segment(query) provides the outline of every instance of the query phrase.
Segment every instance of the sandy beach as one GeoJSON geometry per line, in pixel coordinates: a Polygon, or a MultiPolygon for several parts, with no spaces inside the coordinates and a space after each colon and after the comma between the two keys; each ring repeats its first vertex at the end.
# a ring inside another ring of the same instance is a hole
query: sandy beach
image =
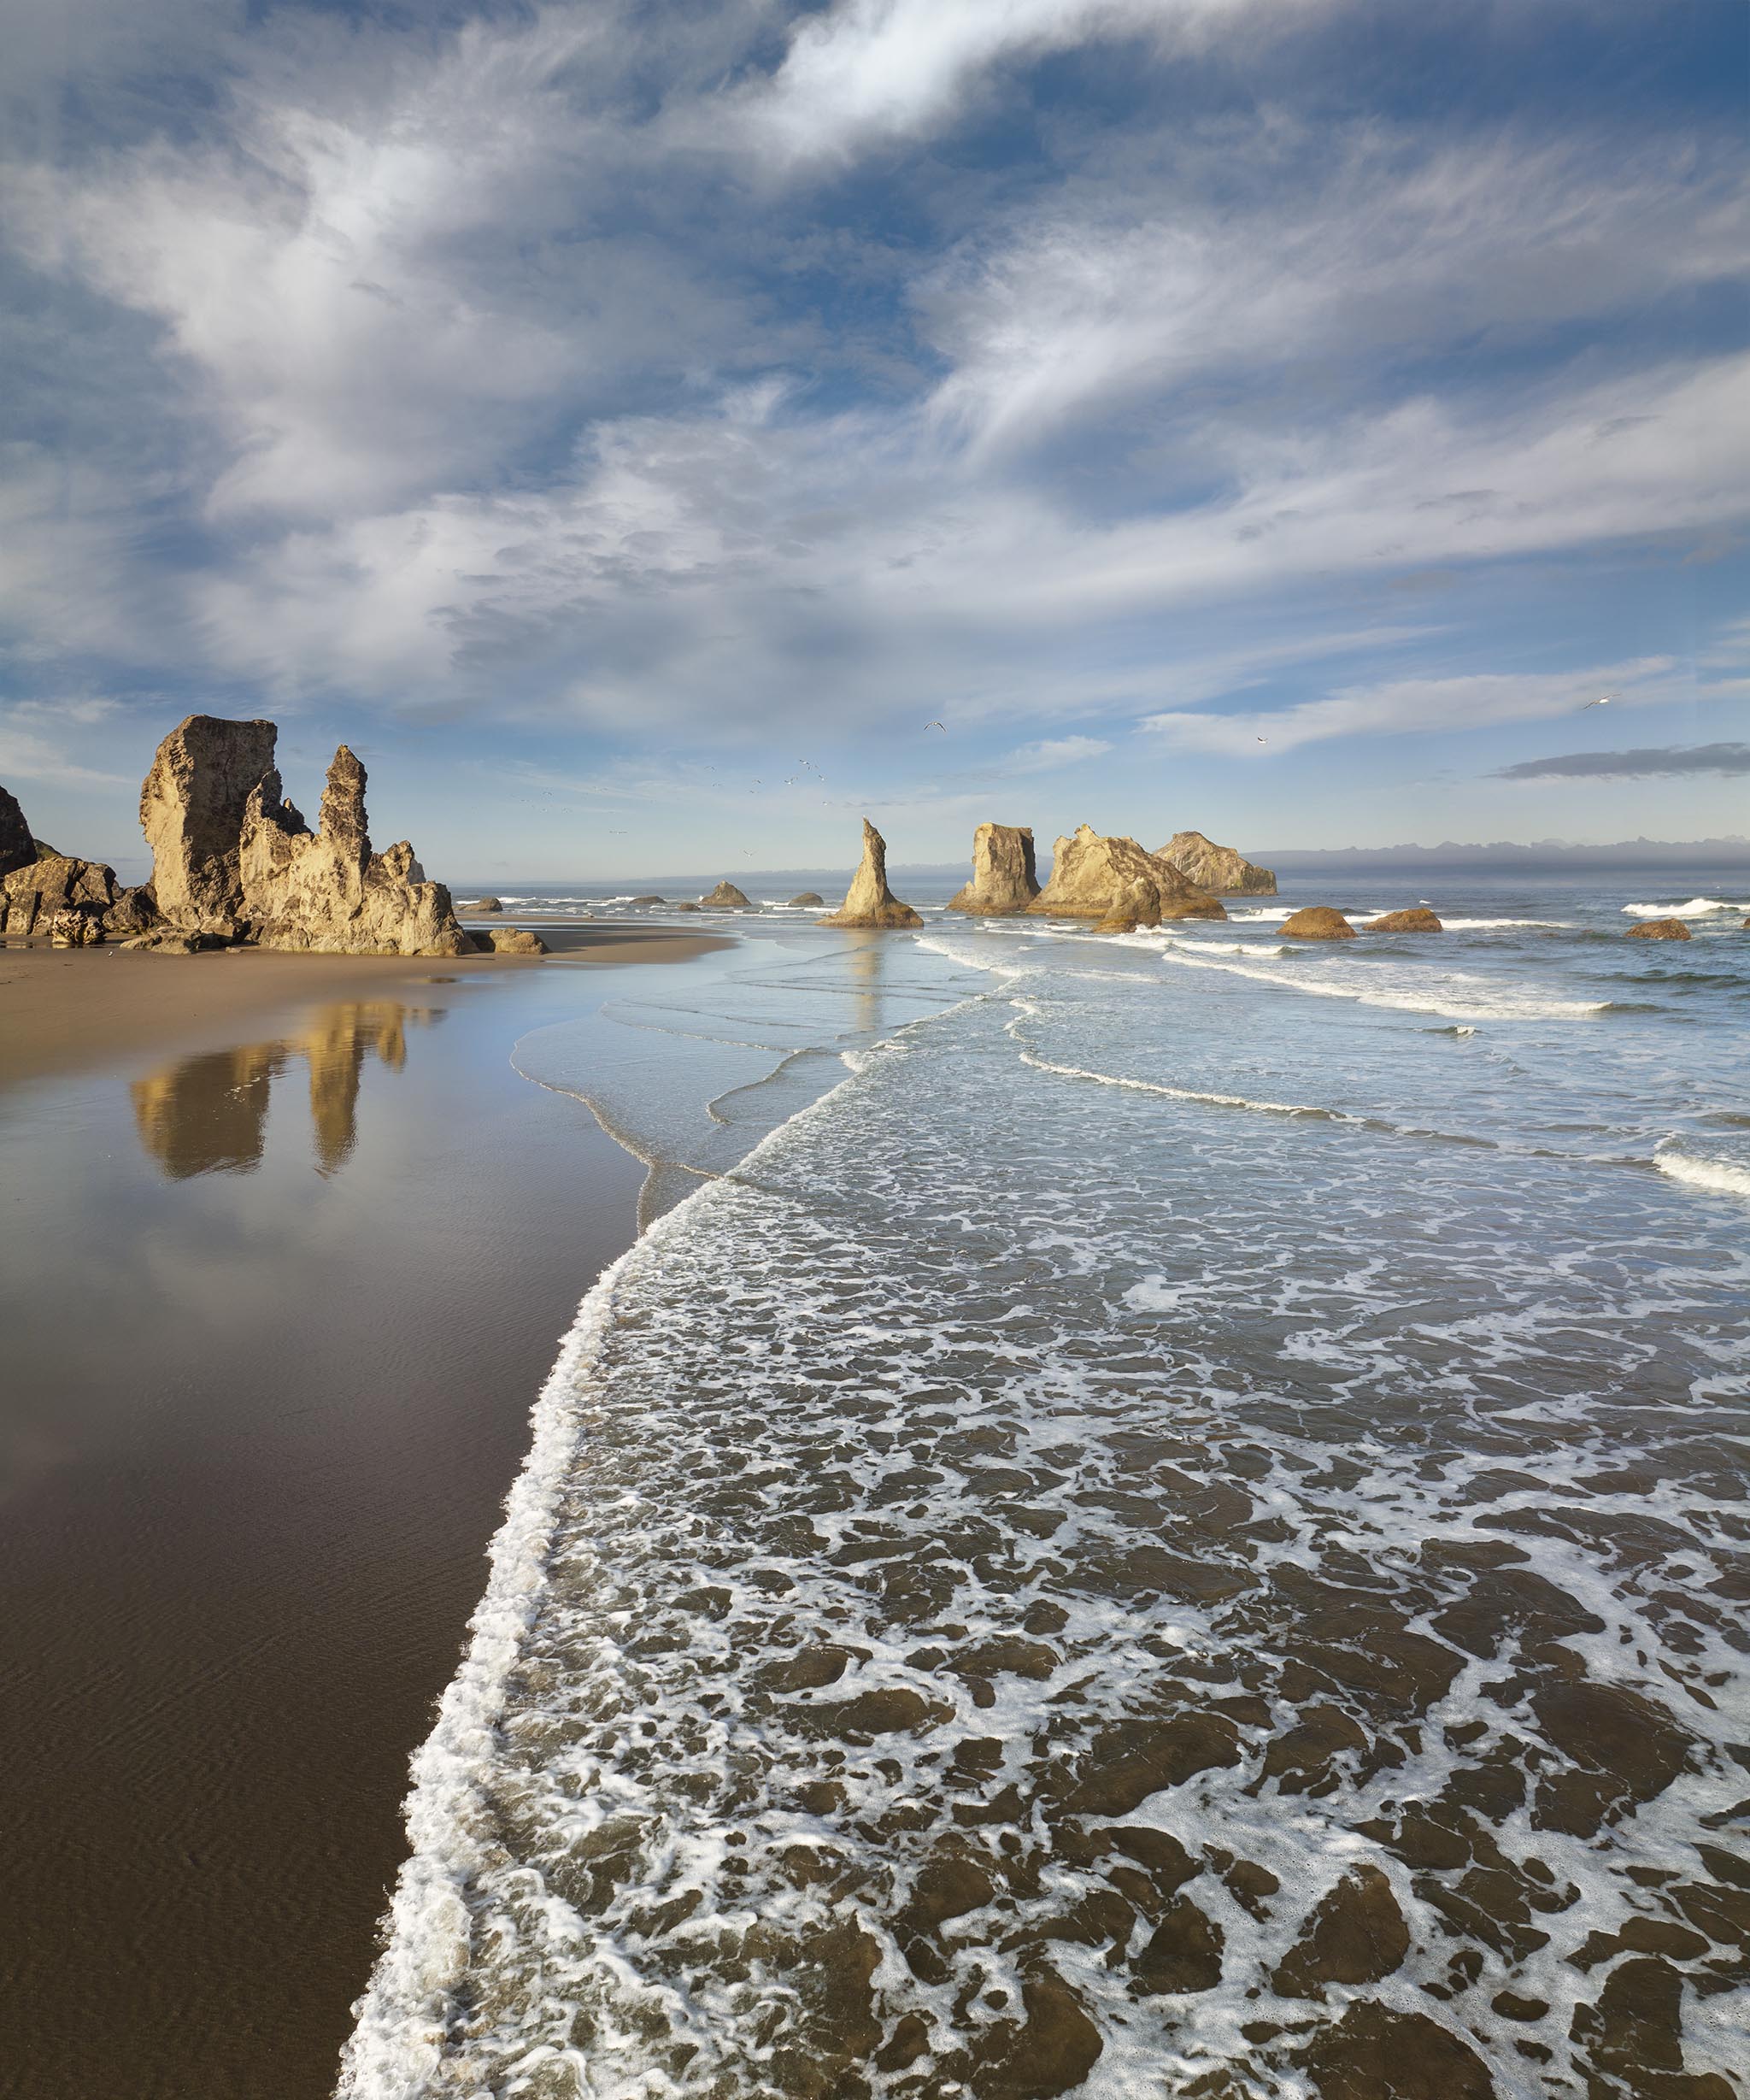
{"type": "Polygon", "coordinates": [[[0,1425],[0,1574],[11,1605],[0,1628],[0,1744],[13,1803],[1,1973],[32,2100],[125,2091],[142,2100],[310,2100],[328,2091],[400,1858],[407,1769],[483,1586],[483,1551],[527,1444],[527,1412],[584,1289],[632,1237],[642,1168],[602,1134],[581,1102],[528,1084],[508,1062],[515,1039],[725,943],[684,932],[577,927],[555,962],[403,961],[222,952],[191,956],[13,947],[0,952],[0,1201],[9,1231],[0,1294],[9,1399],[0,1425]]]}

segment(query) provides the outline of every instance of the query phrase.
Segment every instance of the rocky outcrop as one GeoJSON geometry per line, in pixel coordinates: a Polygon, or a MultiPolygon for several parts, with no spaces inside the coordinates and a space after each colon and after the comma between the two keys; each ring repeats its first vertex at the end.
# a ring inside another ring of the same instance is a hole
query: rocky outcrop
{"type": "Polygon", "coordinates": [[[662,906],[666,901],[661,896],[652,893],[631,897],[628,902],[633,907],[662,906]]]}
{"type": "Polygon", "coordinates": [[[1153,890],[1157,910],[1150,923],[1161,920],[1190,918],[1224,919],[1227,915],[1219,901],[1196,888],[1177,868],[1145,850],[1132,838],[1101,836],[1083,823],[1072,837],[1060,838],[1055,843],[1051,878],[1045,888],[1025,909],[1032,915],[1089,918],[1103,921],[1125,908],[1138,882],[1153,890]]]}
{"type": "Polygon", "coordinates": [[[1365,923],[1362,930],[1371,932],[1437,932],[1444,930],[1442,921],[1431,909],[1424,907],[1415,907],[1389,913],[1365,923]]]}
{"type": "Polygon", "coordinates": [[[1136,931],[1140,926],[1158,926],[1161,920],[1161,909],[1158,892],[1152,880],[1139,877],[1128,881],[1114,900],[1106,917],[1097,923],[1094,931],[1103,933],[1122,933],[1136,931]]]}
{"type": "Polygon", "coordinates": [[[824,906],[825,901],[820,894],[812,891],[804,891],[789,900],[790,907],[819,909],[824,906]]]}
{"type": "Polygon", "coordinates": [[[238,849],[242,925],[256,944],[273,949],[331,953],[455,956],[473,952],[473,939],[457,924],[447,888],[426,879],[408,842],[400,842],[378,855],[371,850],[365,802],[366,769],[344,744],[329,768],[317,831],[312,833],[297,809],[281,797],[279,775],[270,766],[246,798],[238,849]]]}
{"type": "Polygon", "coordinates": [[[0,932],[12,938],[48,938],[62,945],[91,945],[109,936],[124,937],[141,932],[156,922],[157,915],[149,890],[119,886],[113,869],[105,864],[51,854],[17,868],[0,880],[0,932]]]}
{"type": "Polygon", "coordinates": [[[1197,831],[1184,831],[1177,834],[1160,849],[1157,856],[1179,869],[1195,887],[1214,895],[1276,895],[1277,885],[1274,872],[1246,860],[1236,849],[1219,845],[1197,831]]]}
{"type": "Polygon", "coordinates": [[[467,905],[464,905],[462,909],[482,915],[494,915],[502,913],[503,907],[502,900],[496,897],[484,897],[467,905]]]}
{"type": "Polygon", "coordinates": [[[152,887],[163,919],[179,930],[238,938],[244,915],[238,847],[250,794],[272,770],[277,732],[273,723],[260,720],[236,721],[194,714],[161,743],[142,790],[139,820],[153,856],[152,887]]]}
{"type": "Polygon", "coordinates": [[[1025,912],[1041,892],[1036,869],[1034,839],[1031,828],[1007,826],[988,822],[978,826],[974,834],[972,879],[951,899],[948,909],[978,915],[1004,915],[1025,912]]]}
{"type": "Polygon", "coordinates": [[[1307,939],[1349,939],[1356,937],[1354,928],[1340,911],[1330,907],[1308,907],[1295,910],[1277,930],[1282,935],[1307,939]]]}
{"type": "Polygon", "coordinates": [[[484,929],[473,936],[476,947],[494,953],[530,956],[543,955],[549,952],[547,944],[538,936],[528,930],[513,926],[484,929]]]}
{"type": "Polygon", "coordinates": [[[678,903],[672,908],[678,912],[694,914],[699,913],[703,908],[699,903],[686,901],[678,903]]]}
{"type": "Polygon", "coordinates": [[[38,849],[16,799],[5,788],[0,786],[0,878],[36,861],[38,849]]]}
{"type": "Polygon", "coordinates": [[[1643,939],[1665,939],[1688,941],[1692,938],[1691,929],[1681,920],[1672,916],[1644,921],[1628,929],[1625,937],[1643,939]]]}
{"type": "Polygon", "coordinates": [[[755,909],[749,899],[737,886],[725,879],[719,882],[714,890],[699,900],[702,908],[728,909],[755,909]]]}
{"type": "Polygon", "coordinates": [[[923,921],[919,914],[892,895],[886,879],[884,838],[866,818],[862,821],[863,857],[840,909],[817,923],[836,927],[899,929],[922,926],[923,921]]]}

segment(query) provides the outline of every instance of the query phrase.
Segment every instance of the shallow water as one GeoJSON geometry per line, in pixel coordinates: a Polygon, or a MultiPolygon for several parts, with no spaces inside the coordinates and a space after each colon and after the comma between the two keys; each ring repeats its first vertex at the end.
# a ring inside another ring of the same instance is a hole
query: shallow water
{"type": "Polygon", "coordinates": [[[525,1074],[585,1098],[647,1166],[646,1235],[592,1293],[543,1398],[470,1652],[414,1773],[412,1860],[349,2062],[358,2094],[754,2095],[1658,2095],[1728,2100],[1746,2069],[1747,1544],[1750,944],[1714,885],[1659,894],[1638,874],[1618,890],[1471,885],[1436,895],[1448,934],[1324,947],[1280,941],[1275,908],[1239,903],[1229,924],[1104,941],[1030,921],[860,940],[761,925],[750,946],[517,1045],[525,1074]],[[1689,944],[1624,942],[1625,909],[1696,908],[1689,944]]]}

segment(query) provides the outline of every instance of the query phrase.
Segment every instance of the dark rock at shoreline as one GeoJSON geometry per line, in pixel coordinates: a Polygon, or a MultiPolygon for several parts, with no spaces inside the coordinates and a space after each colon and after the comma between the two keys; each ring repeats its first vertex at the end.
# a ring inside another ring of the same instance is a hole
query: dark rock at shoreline
{"type": "Polygon", "coordinates": [[[483,915],[492,915],[501,913],[504,908],[501,900],[496,897],[485,897],[461,908],[483,915]]]}
{"type": "Polygon", "coordinates": [[[678,903],[672,908],[678,912],[696,914],[701,912],[703,908],[700,903],[689,901],[678,903]]]}
{"type": "Polygon", "coordinates": [[[1355,931],[1341,912],[1330,907],[1306,907],[1294,912],[1278,929],[1279,933],[1289,937],[1309,939],[1348,939],[1356,938],[1355,931]]]}
{"type": "Polygon", "coordinates": [[[472,936],[475,948],[482,951],[519,956],[537,956],[549,953],[548,944],[532,931],[514,926],[506,926],[479,930],[472,936]]]}
{"type": "Polygon", "coordinates": [[[1364,924],[1362,930],[1372,932],[1437,932],[1444,930],[1442,923],[1433,911],[1424,907],[1415,907],[1389,913],[1364,924]]]}
{"type": "Polygon", "coordinates": [[[35,861],[38,856],[38,844],[32,834],[17,800],[5,789],[0,786],[0,879],[35,861]]]}
{"type": "Polygon", "coordinates": [[[0,881],[0,932],[12,938],[49,938],[59,945],[90,945],[100,944],[109,932],[135,934],[155,922],[156,915],[149,890],[120,888],[111,867],[69,856],[49,856],[17,868],[0,881]]]}
{"type": "Polygon", "coordinates": [[[1213,895],[1275,895],[1278,887],[1274,872],[1246,860],[1236,849],[1219,845],[1197,831],[1186,831],[1177,833],[1159,850],[1156,856],[1180,870],[1195,886],[1213,895]]]}
{"type": "Polygon", "coordinates": [[[792,908],[807,908],[819,909],[824,907],[825,900],[820,894],[812,891],[807,891],[799,894],[788,901],[792,908]]]}
{"type": "Polygon", "coordinates": [[[648,894],[631,897],[628,902],[632,907],[662,906],[666,901],[661,896],[655,894],[648,894]]]}
{"type": "Polygon", "coordinates": [[[951,899],[948,909],[978,915],[1002,915],[1025,912],[1041,891],[1036,877],[1034,838],[1031,828],[984,823],[974,831],[972,879],[951,899]]]}
{"type": "Polygon", "coordinates": [[[741,890],[725,879],[719,883],[714,890],[699,900],[701,908],[743,909],[756,908],[741,890]]]}
{"type": "Polygon", "coordinates": [[[1674,917],[1666,917],[1643,921],[1626,930],[1625,938],[1645,939],[1666,939],[1688,941],[1693,938],[1690,930],[1683,921],[1674,917]]]}
{"type": "Polygon", "coordinates": [[[894,897],[886,880],[884,839],[866,818],[862,821],[863,857],[839,910],[818,922],[824,926],[853,929],[901,929],[922,926],[923,920],[913,909],[894,897]]]}

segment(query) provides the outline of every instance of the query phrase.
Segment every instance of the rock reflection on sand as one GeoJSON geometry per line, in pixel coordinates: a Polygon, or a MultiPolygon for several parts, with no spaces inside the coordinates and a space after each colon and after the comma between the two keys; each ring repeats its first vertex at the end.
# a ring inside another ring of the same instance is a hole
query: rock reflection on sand
{"type": "Polygon", "coordinates": [[[321,1009],[304,1028],[289,1036],[183,1058],[130,1086],[137,1126],[144,1148],[170,1179],[182,1179],[214,1172],[252,1172],[262,1162],[272,1082],[300,1059],[307,1064],[317,1172],[332,1175],[349,1159],[356,1141],[356,1110],[365,1059],[373,1054],[394,1071],[404,1067],[408,1026],[430,1026],[442,1017],[442,1009],[412,1008],[395,1000],[338,1004],[321,1009]]]}

